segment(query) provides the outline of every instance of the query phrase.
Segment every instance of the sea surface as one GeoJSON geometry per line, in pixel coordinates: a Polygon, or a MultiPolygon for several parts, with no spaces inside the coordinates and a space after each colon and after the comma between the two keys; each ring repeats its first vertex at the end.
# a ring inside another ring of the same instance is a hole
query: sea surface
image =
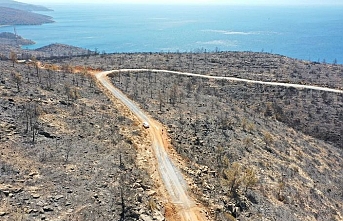
{"type": "MultiPolygon", "coordinates": [[[[269,52],[283,55],[299,59],[332,63],[343,63],[343,6],[296,6],[289,7],[273,6],[170,6],[146,5],[98,5],[86,4],[76,5],[70,4],[68,5],[45,5],[55,11],[49,12],[41,12],[54,18],[55,23],[38,26],[16,26],[17,33],[24,37],[35,41],[36,45],[23,48],[37,48],[53,43],[60,43],[74,45],[103,53],[120,52],[175,52],[228,51],[240,51],[269,52]]],[[[13,32],[13,27],[0,27],[0,32],[5,31],[13,32]]]]}

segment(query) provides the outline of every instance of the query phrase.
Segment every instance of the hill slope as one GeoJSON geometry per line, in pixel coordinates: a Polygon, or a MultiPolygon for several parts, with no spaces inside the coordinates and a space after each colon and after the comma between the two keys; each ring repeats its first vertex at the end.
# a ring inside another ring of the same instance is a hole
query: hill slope
{"type": "MultiPolygon", "coordinates": [[[[112,76],[113,83],[154,117],[158,119],[166,126],[173,146],[182,157],[188,161],[188,165],[179,165],[186,175],[196,197],[211,208],[213,217],[217,220],[229,220],[235,217],[244,220],[343,220],[342,184],[343,155],[341,141],[343,94],[310,90],[260,85],[221,80],[214,80],[159,73],[149,72],[123,72],[112,76]]],[[[323,86],[328,85],[333,88],[341,88],[343,66],[339,65],[313,63],[265,53],[239,52],[225,52],[210,54],[167,54],[159,53],[103,55],[86,59],[76,58],[66,61],[70,64],[89,65],[108,70],[122,68],[138,68],[174,70],[223,76],[236,76],[250,79],[308,84],[323,86]]]]}
{"type": "Polygon", "coordinates": [[[8,0],[0,0],[0,5],[1,7],[5,7],[17,9],[27,11],[51,11],[51,9],[49,9],[43,6],[36,5],[24,3],[16,1],[8,0]]]}
{"type": "MultiPolygon", "coordinates": [[[[153,158],[147,159],[141,156],[149,153],[148,148],[138,148],[150,145],[147,136],[119,105],[112,107],[106,97],[92,85],[92,81],[83,75],[72,75],[68,73],[74,65],[82,72],[88,72],[86,66],[104,70],[129,68],[165,69],[215,75],[235,75],[239,77],[269,81],[283,81],[341,88],[343,66],[313,63],[265,53],[239,52],[225,52],[209,54],[169,53],[118,54],[78,57],[51,60],[52,65],[38,74],[28,65],[12,68],[12,63],[2,61],[1,90],[1,148],[1,183],[5,184],[0,195],[1,199],[0,212],[7,219],[18,216],[18,211],[28,219],[38,216],[52,219],[65,214],[67,218],[87,220],[82,214],[93,220],[119,220],[121,211],[120,184],[124,183],[130,208],[127,214],[133,220],[139,219],[137,209],[150,216],[158,198],[153,191],[154,183],[145,172],[150,170],[137,169],[138,165],[152,166],[153,158]],[[63,67],[61,72],[52,71],[58,62],[63,67]],[[25,171],[22,163],[33,166],[25,171]],[[60,200],[59,191],[68,201],[60,200]],[[124,163],[126,170],[121,167],[121,159],[124,163]],[[117,204],[116,212],[110,209],[117,204]]],[[[342,127],[342,94],[310,90],[261,85],[239,82],[189,77],[150,71],[137,72],[123,72],[111,75],[113,83],[154,117],[166,125],[162,133],[168,134],[171,143],[170,152],[175,157],[189,184],[194,198],[208,207],[211,217],[215,220],[306,220],[342,220],[343,153],[339,131],[342,127]]],[[[157,202],[158,211],[164,211],[157,202]]]]}
{"type": "MultiPolygon", "coordinates": [[[[126,114],[120,109],[120,105],[113,104],[96,86],[90,75],[82,74],[74,74],[64,71],[55,71],[51,68],[37,72],[34,66],[17,64],[13,68],[11,62],[0,61],[0,200],[0,220],[104,220],[137,220],[141,217],[163,221],[162,208],[154,191],[155,187],[144,169],[137,162],[136,157],[143,145],[141,139],[148,140],[148,134],[126,114]]],[[[147,157],[141,160],[148,161],[147,157]]]]}
{"type": "Polygon", "coordinates": [[[53,22],[51,17],[27,11],[12,8],[4,7],[0,7],[0,25],[40,25],[46,23],[51,23],[53,22]]]}

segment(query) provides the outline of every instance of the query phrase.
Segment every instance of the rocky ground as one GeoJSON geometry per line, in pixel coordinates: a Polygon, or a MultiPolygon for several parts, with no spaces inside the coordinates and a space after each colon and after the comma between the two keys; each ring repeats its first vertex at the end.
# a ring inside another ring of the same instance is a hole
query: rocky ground
{"type": "Polygon", "coordinates": [[[142,146],[142,139],[147,140],[147,134],[139,124],[118,105],[113,104],[98,88],[90,75],[68,73],[70,72],[37,69],[33,66],[21,64],[12,65],[10,61],[0,61],[0,161],[0,220],[7,220],[154,220],[163,220],[164,208],[156,194],[155,185],[151,180],[145,169],[137,164],[137,154],[142,146]]]}
{"type": "MultiPolygon", "coordinates": [[[[120,88],[152,115],[168,127],[168,132],[173,146],[188,164],[182,168],[188,178],[195,197],[211,208],[213,217],[217,220],[225,220],[239,218],[239,220],[327,220],[342,220],[342,213],[342,164],[342,94],[249,84],[233,82],[210,80],[149,72],[138,73],[123,73],[113,76],[113,83],[120,88]]],[[[224,52],[212,54],[126,54],[104,55],[82,59],[76,58],[66,61],[55,61],[69,64],[90,65],[105,70],[124,68],[134,68],[163,69],[224,76],[233,76],[268,81],[286,82],[342,88],[342,65],[317,63],[297,60],[282,56],[265,53],[237,52],[224,52]]]]}
{"type": "MultiPolygon", "coordinates": [[[[256,220],[260,217],[271,221],[274,217],[278,220],[324,220],[327,216],[334,220],[340,220],[342,216],[339,211],[343,210],[341,197],[342,175],[342,149],[306,135],[288,126],[276,117],[271,101],[277,103],[284,112],[295,109],[287,105],[295,102],[298,113],[313,112],[302,101],[304,97],[327,113],[328,118],[336,119],[342,101],[337,99],[337,95],[331,94],[334,105],[328,106],[322,105],[321,92],[302,91],[297,94],[291,89],[263,87],[238,83],[215,81],[157,73],[145,73],[121,73],[120,80],[118,76],[113,77],[113,83],[135,100],[155,118],[167,125],[172,144],[179,154],[189,161],[189,166],[183,168],[184,173],[193,179],[190,183],[198,199],[211,208],[217,220],[225,220],[226,212],[241,220],[256,220]],[[330,177],[328,184],[328,173],[330,177]]],[[[315,116],[310,118],[317,125],[315,116]]]]}
{"type": "MultiPolygon", "coordinates": [[[[118,105],[114,105],[105,97],[88,76],[89,71],[134,68],[164,69],[223,76],[233,76],[251,79],[297,83],[342,88],[342,77],[343,69],[342,65],[308,62],[266,53],[238,52],[192,54],[186,53],[103,54],[94,56],[59,58],[42,61],[49,70],[43,70],[37,75],[35,68],[25,65],[12,67],[12,62],[2,61],[1,90],[2,123],[1,144],[2,181],[0,215],[10,220],[21,214],[28,219],[67,217],[71,220],[119,220],[122,210],[121,195],[126,199],[127,215],[133,220],[140,216],[141,220],[160,219],[165,210],[159,197],[158,184],[147,175],[149,161],[140,158],[144,152],[138,147],[150,145],[139,141],[148,134],[118,105]],[[74,69],[84,74],[70,74],[74,69]],[[62,72],[51,71],[62,68],[62,72]],[[33,165],[26,169],[23,165],[33,165]]],[[[165,125],[171,144],[170,151],[178,161],[196,200],[207,206],[214,220],[343,220],[342,181],[342,113],[343,101],[342,94],[223,81],[150,72],[112,74],[112,82],[154,117],[165,125]]]]}
{"type": "MultiPolygon", "coordinates": [[[[310,62],[293,59],[283,56],[266,53],[240,52],[222,52],[220,53],[191,53],[165,54],[161,53],[127,54],[102,55],[89,57],[75,58],[64,61],[58,59],[53,61],[58,63],[83,66],[89,65],[99,69],[107,70],[123,68],[137,68],[160,69],[171,70],[201,74],[219,76],[230,76],[255,80],[283,82],[321,86],[325,86],[337,89],[342,89],[343,81],[343,65],[310,62]]],[[[224,82],[219,82],[211,89],[214,96],[226,96],[225,93],[230,93],[242,102],[249,103],[258,111],[263,111],[261,108],[268,105],[269,109],[268,115],[272,115],[289,126],[301,131],[307,134],[324,140],[342,148],[342,95],[325,92],[323,93],[310,90],[301,91],[297,90],[255,85],[251,87],[248,85],[241,87],[242,83],[230,88],[222,89],[228,85],[224,82]]]]}

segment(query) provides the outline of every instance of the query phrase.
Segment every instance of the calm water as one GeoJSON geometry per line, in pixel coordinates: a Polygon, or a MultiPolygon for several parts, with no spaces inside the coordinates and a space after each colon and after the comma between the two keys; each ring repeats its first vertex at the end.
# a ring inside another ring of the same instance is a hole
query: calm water
{"type": "MultiPolygon", "coordinates": [[[[343,7],[272,7],[204,6],[139,6],[117,5],[47,5],[55,11],[44,13],[53,17],[56,22],[52,24],[47,24],[40,26],[16,26],[17,33],[38,43],[34,46],[29,48],[35,48],[56,42],[73,45],[101,52],[137,52],[198,51],[202,50],[213,51],[217,50],[270,52],[307,60],[333,62],[336,58],[339,63],[343,63],[343,7]]],[[[13,27],[1,27],[0,31],[13,31],[13,27]]]]}

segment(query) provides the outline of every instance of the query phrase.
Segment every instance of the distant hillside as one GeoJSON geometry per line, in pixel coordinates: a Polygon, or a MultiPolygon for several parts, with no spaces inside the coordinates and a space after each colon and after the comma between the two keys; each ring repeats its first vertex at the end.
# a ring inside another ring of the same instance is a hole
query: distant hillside
{"type": "Polygon", "coordinates": [[[15,1],[9,0],[0,0],[0,5],[1,7],[5,7],[17,9],[27,11],[51,11],[51,9],[49,9],[43,6],[36,5],[23,3],[15,1]]]}
{"type": "Polygon", "coordinates": [[[0,42],[1,40],[2,44],[15,45],[30,45],[35,44],[35,42],[31,40],[25,39],[20,36],[13,34],[14,33],[2,32],[4,33],[0,33],[0,42]]]}
{"type": "Polygon", "coordinates": [[[52,23],[53,21],[51,17],[44,15],[42,15],[35,13],[27,11],[21,10],[5,7],[0,7],[0,25],[40,25],[46,23],[52,23]]]}

